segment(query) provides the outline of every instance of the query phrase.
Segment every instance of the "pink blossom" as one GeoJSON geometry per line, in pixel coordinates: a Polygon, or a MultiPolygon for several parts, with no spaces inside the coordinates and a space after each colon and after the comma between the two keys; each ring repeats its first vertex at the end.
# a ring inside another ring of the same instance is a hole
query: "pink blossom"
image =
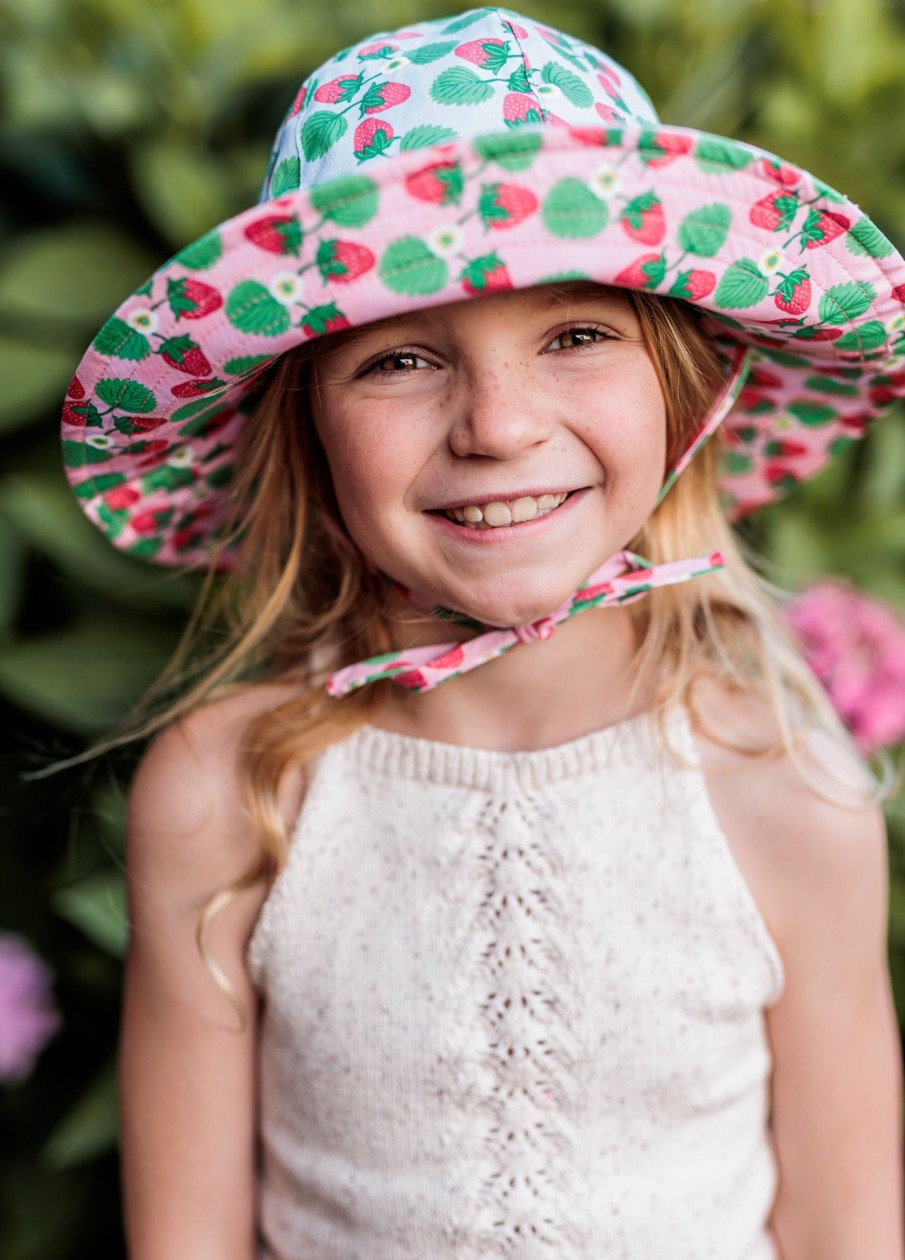
{"type": "Polygon", "coordinates": [[[840,716],[865,752],[872,752],[905,738],[905,624],[891,608],[838,582],[826,581],[816,584],[791,601],[784,610],[787,623],[801,645],[806,660],[823,685],[840,716]]]}
{"type": "Polygon", "coordinates": [[[15,935],[0,933],[0,1081],[18,1081],[29,1074],[38,1055],[59,1027],[61,1020],[51,997],[52,974],[39,959],[25,940],[15,935]]]}

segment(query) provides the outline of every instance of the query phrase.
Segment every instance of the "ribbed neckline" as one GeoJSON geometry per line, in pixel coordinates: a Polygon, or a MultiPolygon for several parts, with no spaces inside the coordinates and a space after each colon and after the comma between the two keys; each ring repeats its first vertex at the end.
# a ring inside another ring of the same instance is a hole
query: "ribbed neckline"
{"type": "MultiPolygon", "coordinates": [[[[661,744],[654,713],[646,712],[563,744],[532,751],[504,752],[442,742],[393,732],[368,724],[358,729],[343,744],[359,768],[369,773],[483,790],[501,790],[507,785],[529,790],[589,774],[649,766],[660,760],[661,744]]],[[[682,722],[678,710],[666,720],[669,743],[685,755],[688,743],[675,727],[682,722]]]]}

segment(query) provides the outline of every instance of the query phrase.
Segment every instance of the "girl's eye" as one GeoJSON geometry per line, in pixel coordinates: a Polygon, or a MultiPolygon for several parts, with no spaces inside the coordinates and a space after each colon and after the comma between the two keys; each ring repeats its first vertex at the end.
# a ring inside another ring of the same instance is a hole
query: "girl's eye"
{"type": "Polygon", "coordinates": [[[560,333],[549,343],[548,350],[566,349],[577,349],[594,344],[602,340],[612,339],[611,335],[602,329],[591,326],[576,326],[560,333]]]}
{"type": "Polygon", "coordinates": [[[365,370],[365,374],[376,373],[396,373],[412,371],[434,366],[414,352],[402,351],[389,354],[375,361],[365,370]]]}

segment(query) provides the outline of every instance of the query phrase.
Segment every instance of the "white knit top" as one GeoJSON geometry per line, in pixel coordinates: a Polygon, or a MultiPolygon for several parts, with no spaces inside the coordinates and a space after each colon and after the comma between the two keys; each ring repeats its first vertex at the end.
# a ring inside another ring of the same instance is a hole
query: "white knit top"
{"type": "MultiPolygon", "coordinates": [[[[286,1260],[776,1260],[765,1225],[776,1191],[776,1166],[767,1128],[771,1058],[762,1014],[784,989],[782,961],[712,811],[699,767],[683,767],[666,754],[652,720],[643,717],[548,750],[504,754],[427,741],[367,726],[330,748],[316,764],[285,867],[264,904],[249,946],[249,968],[264,999],[259,1054],[259,1258],[286,1260]]],[[[691,764],[697,757],[686,712],[680,709],[669,721],[669,742],[691,764]]]]}

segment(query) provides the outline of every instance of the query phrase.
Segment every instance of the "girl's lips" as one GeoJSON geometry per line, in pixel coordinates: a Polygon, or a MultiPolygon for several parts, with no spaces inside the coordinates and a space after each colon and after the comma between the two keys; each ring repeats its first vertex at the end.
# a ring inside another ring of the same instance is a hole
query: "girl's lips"
{"type": "Polygon", "coordinates": [[[502,543],[508,540],[514,542],[531,536],[551,526],[553,522],[562,519],[589,493],[590,487],[575,491],[558,507],[527,522],[482,530],[455,523],[442,513],[432,512],[426,513],[427,517],[450,536],[467,544],[483,546],[502,543]]]}

